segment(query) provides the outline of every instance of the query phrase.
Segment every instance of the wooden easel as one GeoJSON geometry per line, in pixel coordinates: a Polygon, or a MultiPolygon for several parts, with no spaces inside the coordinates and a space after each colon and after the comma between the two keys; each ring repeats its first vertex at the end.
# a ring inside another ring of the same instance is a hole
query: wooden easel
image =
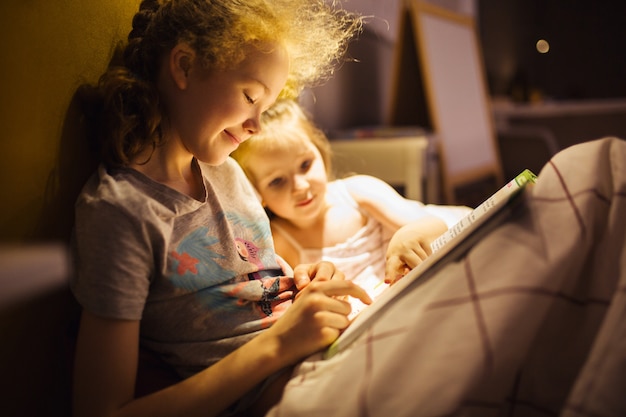
{"type": "Polygon", "coordinates": [[[463,204],[475,206],[504,184],[502,169],[496,141],[495,128],[489,102],[481,51],[473,18],[417,0],[406,0],[401,11],[400,30],[396,52],[395,74],[391,104],[390,125],[416,124],[432,130],[435,136],[440,163],[442,193],[446,204],[463,204]]]}

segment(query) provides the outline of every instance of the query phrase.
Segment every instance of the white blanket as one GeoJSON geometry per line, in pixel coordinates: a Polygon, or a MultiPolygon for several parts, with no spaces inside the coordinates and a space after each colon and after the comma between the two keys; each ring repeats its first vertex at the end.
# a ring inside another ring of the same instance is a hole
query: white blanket
{"type": "Polygon", "coordinates": [[[286,387],[282,400],[269,412],[269,416],[371,416],[389,417],[452,416],[626,416],[626,141],[614,138],[606,138],[574,146],[558,153],[539,173],[537,184],[527,192],[522,211],[486,236],[461,261],[447,265],[438,274],[394,303],[348,349],[326,360],[320,354],[309,358],[298,367],[286,387]]]}

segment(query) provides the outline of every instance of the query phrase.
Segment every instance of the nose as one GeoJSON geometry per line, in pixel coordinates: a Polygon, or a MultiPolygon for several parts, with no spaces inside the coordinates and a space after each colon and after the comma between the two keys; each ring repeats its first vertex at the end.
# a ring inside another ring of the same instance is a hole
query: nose
{"type": "Polygon", "coordinates": [[[244,122],[243,127],[245,131],[252,135],[257,133],[261,130],[260,123],[260,115],[255,113],[254,116],[253,116],[249,118],[244,122]]]}
{"type": "Polygon", "coordinates": [[[309,185],[307,177],[304,175],[295,175],[294,178],[294,190],[297,191],[308,189],[309,185]]]}

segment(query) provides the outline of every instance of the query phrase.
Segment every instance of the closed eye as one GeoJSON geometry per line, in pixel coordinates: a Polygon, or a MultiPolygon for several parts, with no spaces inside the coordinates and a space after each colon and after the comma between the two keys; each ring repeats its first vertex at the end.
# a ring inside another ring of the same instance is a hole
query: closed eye
{"type": "Polygon", "coordinates": [[[244,93],[245,98],[248,103],[251,104],[255,104],[256,100],[251,97],[246,93],[244,93]]]}

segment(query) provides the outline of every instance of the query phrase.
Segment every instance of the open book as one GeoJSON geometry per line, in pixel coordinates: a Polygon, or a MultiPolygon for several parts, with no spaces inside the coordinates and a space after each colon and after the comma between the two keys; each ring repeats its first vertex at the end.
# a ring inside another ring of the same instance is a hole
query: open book
{"type": "Polygon", "coordinates": [[[360,310],[350,325],[328,349],[324,357],[328,358],[341,351],[353,342],[393,301],[409,292],[408,289],[424,281],[433,275],[447,263],[459,258],[483,236],[503,221],[517,205],[522,197],[522,192],[528,183],[534,183],[537,177],[529,170],[525,170],[518,175],[472,211],[438,238],[430,244],[433,254],[412,270],[404,277],[381,293],[372,304],[360,310]]]}

